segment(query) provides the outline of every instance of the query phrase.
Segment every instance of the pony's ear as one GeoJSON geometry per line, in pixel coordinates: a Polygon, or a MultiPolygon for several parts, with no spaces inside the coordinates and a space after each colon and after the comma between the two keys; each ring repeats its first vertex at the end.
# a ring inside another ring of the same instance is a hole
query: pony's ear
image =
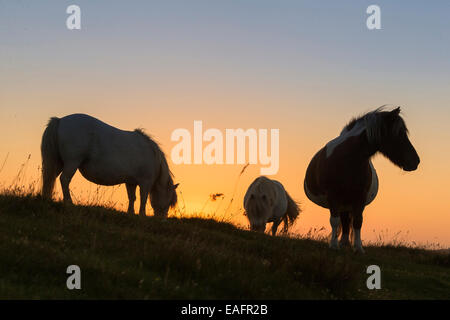
{"type": "Polygon", "coordinates": [[[398,107],[387,113],[386,118],[389,122],[397,121],[395,120],[398,119],[400,112],[400,107],[398,107]]]}
{"type": "Polygon", "coordinates": [[[174,185],[173,186],[173,190],[175,190],[179,185],[179,183],[178,183],[174,185]]]}
{"type": "Polygon", "coordinates": [[[394,116],[398,116],[399,115],[401,110],[399,105],[398,107],[391,111],[390,114],[390,115],[394,116]]]}

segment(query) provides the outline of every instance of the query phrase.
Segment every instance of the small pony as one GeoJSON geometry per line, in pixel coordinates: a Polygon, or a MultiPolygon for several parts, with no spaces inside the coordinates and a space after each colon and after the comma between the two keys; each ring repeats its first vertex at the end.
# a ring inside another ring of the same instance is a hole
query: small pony
{"type": "Polygon", "coordinates": [[[250,225],[250,230],[255,231],[264,232],[266,227],[266,223],[273,222],[272,229],[272,235],[274,236],[280,223],[284,222],[283,231],[287,232],[289,226],[293,224],[301,211],[298,205],[285,190],[282,184],[276,180],[272,180],[264,176],[260,176],[254,180],[247,190],[244,199],[244,206],[250,225]]]}

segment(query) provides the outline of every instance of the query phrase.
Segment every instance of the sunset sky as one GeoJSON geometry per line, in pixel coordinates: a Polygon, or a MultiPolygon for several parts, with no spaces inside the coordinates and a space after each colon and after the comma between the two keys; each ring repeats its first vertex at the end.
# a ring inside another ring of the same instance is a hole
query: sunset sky
{"type": "MultiPolygon", "coordinates": [[[[417,171],[405,173],[378,154],[373,161],[380,180],[379,196],[365,209],[362,242],[374,240],[378,234],[387,234],[388,240],[400,231],[399,239],[419,243],[439,243],[445,247],[450,247],[450,129],[450,2],[445,0],[428,3],[424,1],[375,1],[381,8],[381,30],[368,30],[366,9],[373,1],[119,1],[0,1],[0,187],[10,186],[29,156],[23,183],[29,183],[38,178],[40,161],[40,140],[46,123],[51,116],[61,117],[73,113],[87,113],[121,129],[143,128],[158,140],[168,159],[189,215],[200,210],[225,212],[243,165],[174,165],[169,156],[176,143],[170,140],[172,131],[184,127],[193,134],[194,120],[202,120],[204,129],[217,128],[225,134],[225,129],[280,129],[280,166],[278,174],[269,177],[279,180],[304,209],[294,230],[304,233],[313,228],[329,227],[329,212],[311,203],[303,192],[303,180],[306,168],[314,153],[335,137],[351,118],[385,104],[401,106],[411,139],[422,160],[417,171]],[[68,30],[66,9],[71,3],[81,6],[81,30],[68,30]],[[224,202],[208,202],[209,194],[224,193],[224,202]]],[[[259,175],[260,165],[250,165],[240,178],[228,218],[246,225],[242,212],[242,199],[248,185],[259,175]]],[[[72,184],[74,198],[84,199],[95,193],[96,186],[87,182],[77,173],[72,184]]],[[[117,207],[124,210],[127,201],[125,187],[105,189],[106,197],[118,202],[117,207]]]]}

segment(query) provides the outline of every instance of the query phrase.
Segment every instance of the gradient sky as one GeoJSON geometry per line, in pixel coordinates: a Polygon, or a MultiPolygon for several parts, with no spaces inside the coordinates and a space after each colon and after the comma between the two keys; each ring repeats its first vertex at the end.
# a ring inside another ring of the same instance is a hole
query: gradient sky
{"type": "MultiPolygon", "coordinates": [[[[309,161],[317,150],[337,135],[350,118],[385,104],[402,105],[404,118],[410,130],[410,138],[422,160],[417,172],[405,173],[380,155],[373,160],[381,182],[377,199],[364,211],[363,240],[373,240],[380,234],[392,238],[398,231],[400,239],[418,243],[437,243],[450,247],[449,161],[450,121],[450,1],[249,1],[0,1],[0,170],[0,186],[9,186],[31,153],[22,184],[37,179],[40,160],[39,144],[48,117],[83,112],[123,129],[144,128],[158,140],[168,156],[175,142],[170,141],[171,132],[179,127],[193,130],[193,120],[202,120],[204,128],[280,129],[280,170],[274,178],[283,183],[291,195],[302,203],[303,212],[295,230],[303,234],[311,228],[329,227],[329,213],[310,202],[303,192],[303,177],[309,161]],[[82,29],[71,31],[66,28],[66,7],[72,4],[80,5],[82,13],[82,29]],[[371,3],[381,6],[382,30],[368,30],[366,26],[366,9],[371,3]]],[[[206,205],[205,212],[227,207],[242,165],[175,165],[168,160],[181,190],[188,214],[197,211],[206,205]],[[223,204],[206,202],[211,193],[225,193],[223,204]]],[[[259,165],[248,167],[239,181],[230,217],[245,224],[241,211],[243,195],[250,182],[259,175],[259,165]]],[[[86,199],[95,194],[96,186],[88,183],[77,173],[72,186],[75,198],[86,199]]],[[[125,187],[101,189],[122,209],[126,202],[125,187]]]]}

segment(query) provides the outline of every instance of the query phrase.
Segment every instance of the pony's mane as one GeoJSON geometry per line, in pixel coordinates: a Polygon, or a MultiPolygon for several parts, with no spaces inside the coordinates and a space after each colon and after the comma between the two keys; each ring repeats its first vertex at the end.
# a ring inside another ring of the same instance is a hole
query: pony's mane
{"type": "Polygon", "coordinates": [[[156,153],[160,156],[161,164],[161,169],[167,171],[170,180],[172,180],[173,176],[173,174],[169,168],[166,158],[165,154],[162,150],[158,143],[148,134],[141,128],[137,128],[133,131],[143,137],[148,143],[152,149],[156,151],[156,153]]]}
{"type": "MultiPolygon", "coordinates": [[[[167,187],[172,188],[173,184],[173,174],[170,169],[168,165],[166,157],[164,153],[157,142],[152,139],[142,128],[138,128],[133,131],[138,134],[144,138],[152,149],[154,150],[159,157],[160,161],[160,169],[159,174],[157,180],[159,185],[163,185],[163,187],[167,187]],[[168,184],[164,186],[165,182],[166,182],[165,178],[166,176],[168,180],[168,184]]],[[[177,203],[177,197],[175,192],[175,196],[171,200],[169,204],[172,209],[177,203]]]]}
{"type": "Polygon", "coordinates": [[[363,123],[366,128],[366,132],[369,143],[376,143],[380,142],[382,135],[388,131],[391,135],[396,136],[403,132],[409,133],[404,120],[399,114],[393,125],[389,129],[384,119],[386,117],[382,117],[391,111],[385,111],[385,105],[384,105],[372,111],[366,113],[358,117],[352,118],[348,124],[342,129],[341,134],[349,131],[357,125],[363,123]]]}

